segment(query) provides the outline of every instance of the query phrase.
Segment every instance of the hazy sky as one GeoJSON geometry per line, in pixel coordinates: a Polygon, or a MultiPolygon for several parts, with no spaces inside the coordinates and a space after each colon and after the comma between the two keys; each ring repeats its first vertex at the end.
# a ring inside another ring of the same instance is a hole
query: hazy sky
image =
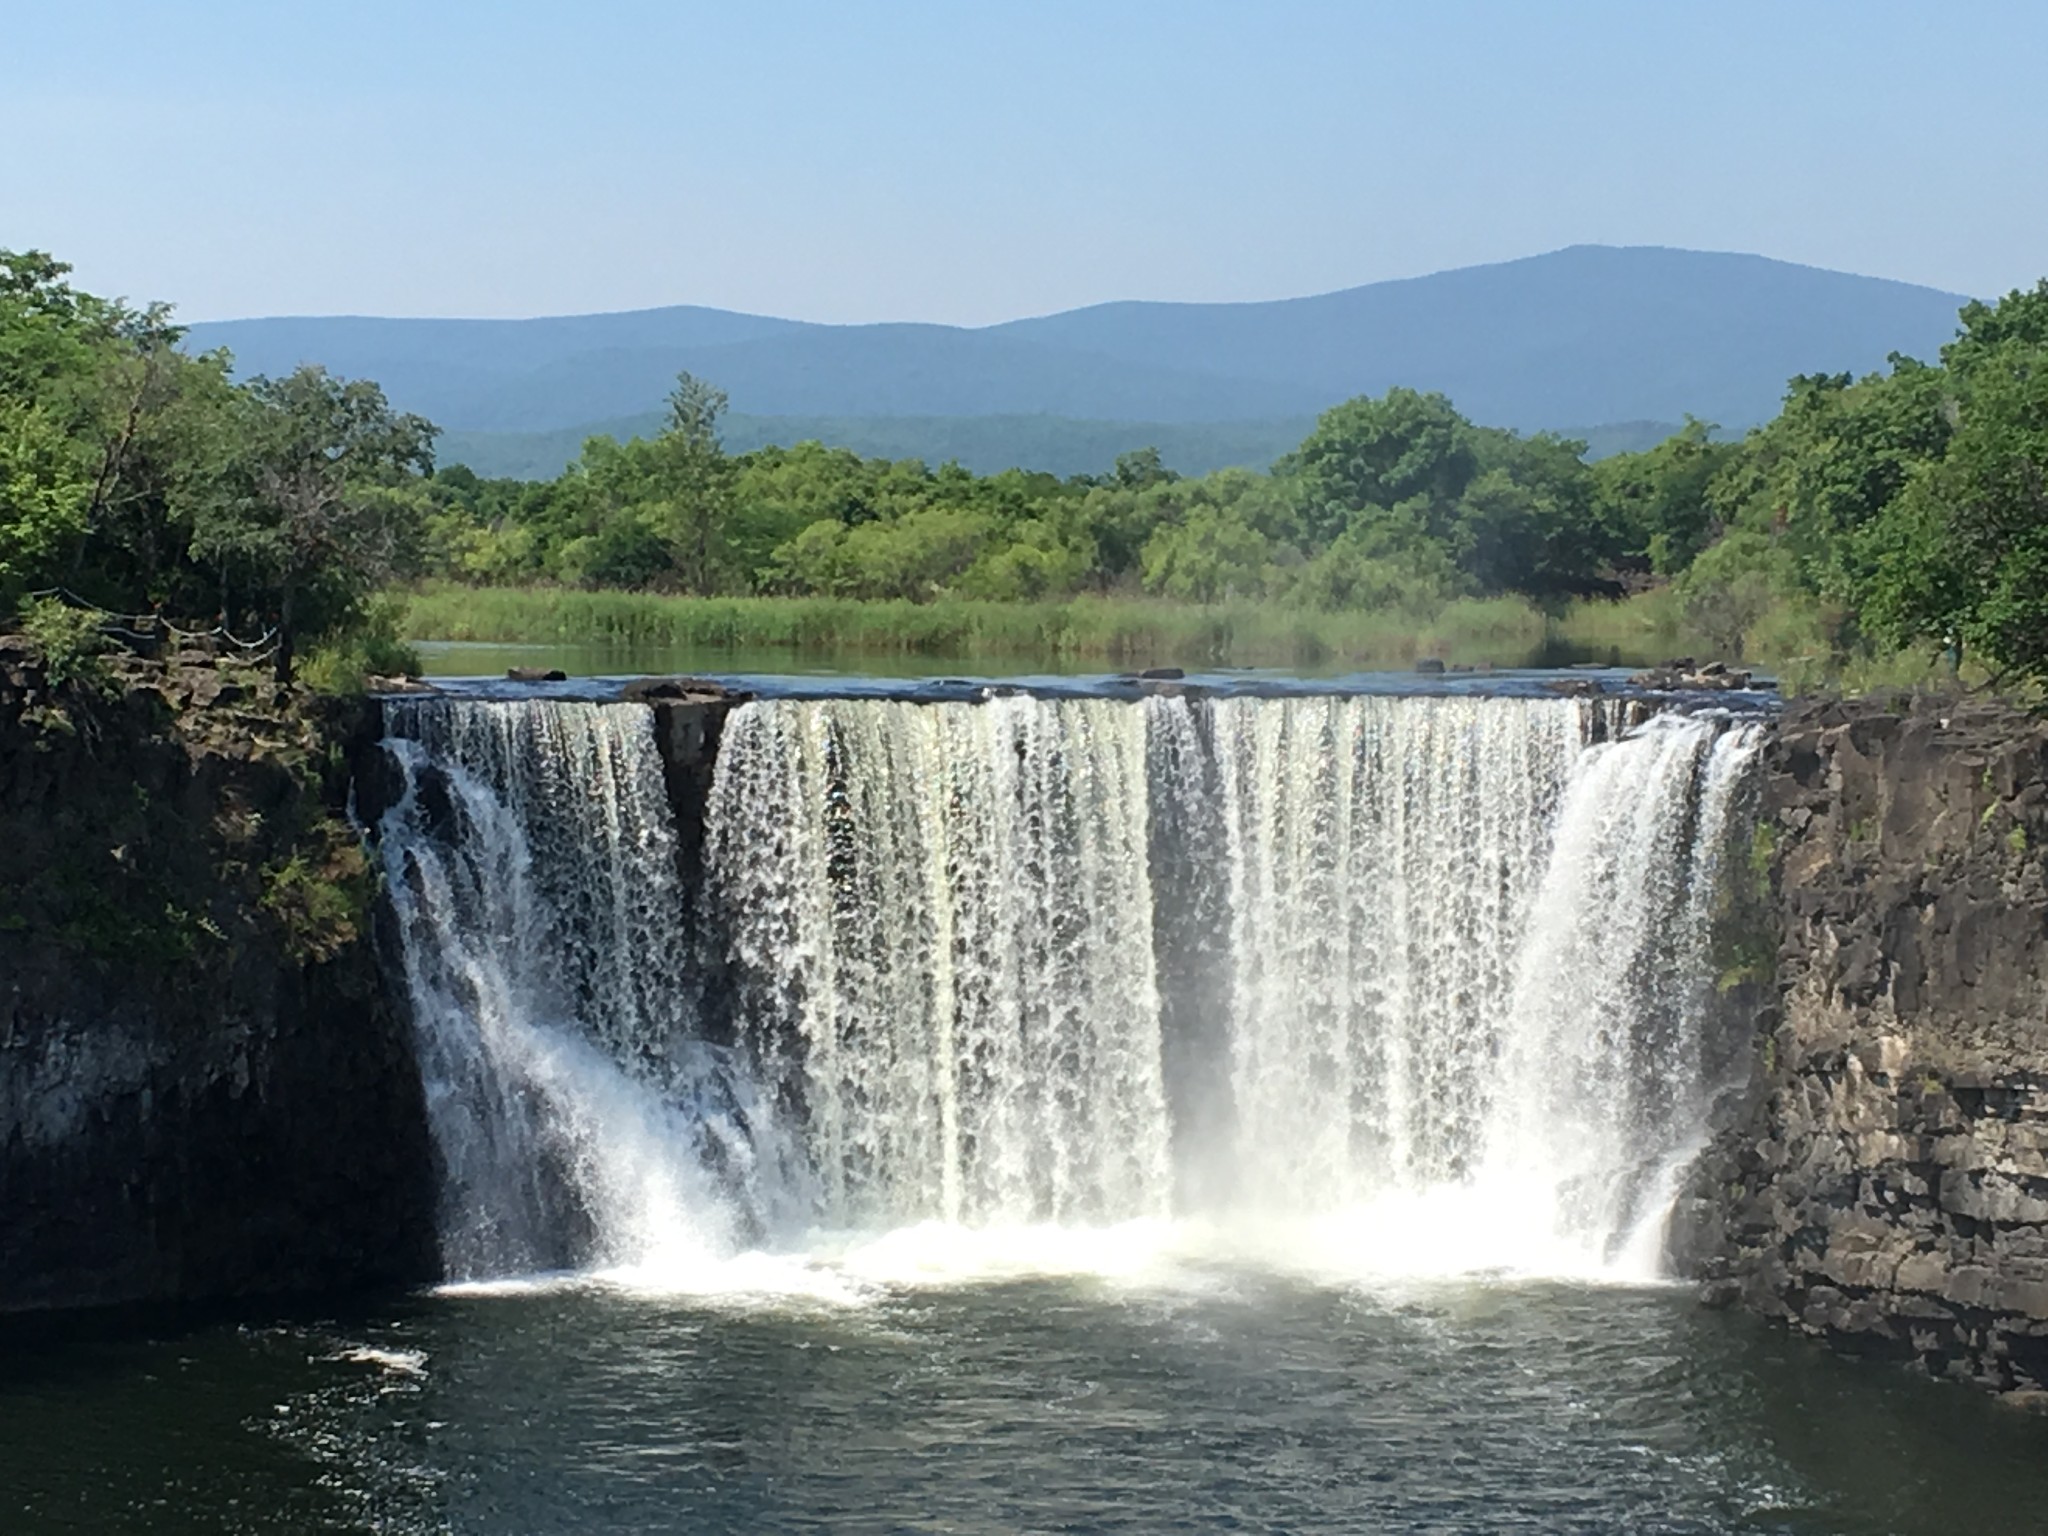
{"type": "Polygon", "coordinates": [[[186,319],[281,313],[528,315],[692,302],[821,320],[918,319],[978,323],[1121,297],[1217,300],[1291,296],[1594,241],[1740,250],[1988,295],[2048,274],[2048,4],[2041,0],[1308,0],[889,3],[345,0],[23,0],[0,25],[0,246],[51,248],[98,291],[177,300],[186,319]]]}

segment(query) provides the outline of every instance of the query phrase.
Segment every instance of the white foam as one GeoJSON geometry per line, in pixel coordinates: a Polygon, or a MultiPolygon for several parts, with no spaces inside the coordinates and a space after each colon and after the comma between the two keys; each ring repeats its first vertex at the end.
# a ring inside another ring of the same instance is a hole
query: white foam
{"type": "Polygon", "coordinates": [[[377,1349],[367,1346],[343,1348],[328,1359],[373,1366],[389,1374],[422,1379],[426,1374],[427,1355],[422,1351],[377,1349]]]}
{"type": "Polygon", "coordinates": [[[1633,1286],[1656,1283],[1654,1248],[1626,1248],[1613,1260],[1550,1226],[1546,1187],[1532,1179],[1396,1194],[1317,1214],[1265,1217],[1150,1219],[1104,1225],[1009,1224],[979,1227],[928,1221],[876,1232],[821,1234],[792,1251],[751,1250],[723,1258],[624,1264],[584,1273],[444,1286],[439,1294],[471,1298],[527,1295],[560,1288],[593,1287],[651,1299],[687,1300],[715,1307],[775,1312],[868,1308],[903,1296],[1024,1282],[1088,1281],[1114,1292],[1211,1293],[1247,1275],[1276,1277],[1322,1288],[1379,1290],[1541,1282],[1633,1286]]]}

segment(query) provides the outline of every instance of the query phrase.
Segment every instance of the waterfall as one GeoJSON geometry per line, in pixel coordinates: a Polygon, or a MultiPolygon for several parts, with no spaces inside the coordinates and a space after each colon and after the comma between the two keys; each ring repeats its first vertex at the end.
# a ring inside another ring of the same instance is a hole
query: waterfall
{"type": "Polygon", "coordinates": [[[377,828],[387,887],[396,917],[432,1132],[442,1163],[442,1256],[451,1278],[481,1277],[727,1246],[732,1234],[704,1170],[747,1140],[734,1129],[737,1107],[712,1049],[694,1037],[676,929],[680,893],[675,838],[648,711],[590,703],[430,701],[387,704],[387,742],[402,788],[377,828]]]}
{"type": "Polygon", "coordinates": [[[1489,1128],[1488,1155],[1495,1168],[1543,1168],[1563,1226],[1624,1241],[1669,1202],[1678,1159],[1697,1150],[1710,1083],[1706,1050],[1712,988],[1709,947],[1713,905],[1740,789],[1761,737],[1753,722],[1716,731],[1681,716],[1654,719],[1630,737],[1591,748],[1577,769],[1559,814],[1553,850],[1517,960],[1501,1076],[1520,1090],[1504,1099],[1489,1128]]]}
{"type": "Polygon", "coordinates": [[[1223,701],[1218,707],[1218,755],[1227,824],[1233,970],[1232,1067],[1244,1193],[1262,1204],[1350,1204],[1393,1183],[1428,1184],[1463,1176],[1480,1147],[1480,1129],[1499,1086],[1494,1064],[1518,941],[1549,849],[1551,816],[1580,753],[1589,716],[1567,700],[1326,698],[1223,701]]]}
{"type": "Polygon", "coordinates": [[[1170,1184],[1157,991],[1152,963],[1145,716],[1125,703],[1014,697],[981,704],[838,701],[745,705],[728,724],[708,812],[707,877],[730,918],[740,1017],[771,1079],[790,1090],[806,1112],[823,1216],[838,1225],[918,1219],[1074,1221],[1165,1212],[1170,1184]]]}
{"type": "Polygon", "coordinates": [[[689,887],[648,706],[442,700],[391,705],[387,736],[401,790],[378,826],[444,1174],[444,1247],[454,1274],[701,1258],[909,1227],[1079,1229],[1184,1215],[1242,1231],[1290,1221],[1337,1234],[1365,1265],[1646,1267],[1651,1234],[1716,1088],[1710,936],[1726,847],[1740,832],[1759,725],[1676,713],[1630,729],[1614,701],[1549,697],[1039,697],[1019,693],[970,704],[847,697],[746,702],[725,715],[689,887]]]}
{"type": "Polygon", "coordinates": [[[1457,1222],[1486,1221],[1508,1241],[1613,1259],[1668,1199],[1669,1163],[1691,1144],[1705,1109],[1706,935],[1737,785],[1757,745],[1756,728],[1670,714],[1628,733],[1586,704],[1563,700],[1328,698],[1220,703],[1218,747],[1230,849],[1233,1080],[1240,1198],[1261,1210],[1331,1211],[1458,1186],[1483,1194],[1449,1211],[1457,1222]]]}

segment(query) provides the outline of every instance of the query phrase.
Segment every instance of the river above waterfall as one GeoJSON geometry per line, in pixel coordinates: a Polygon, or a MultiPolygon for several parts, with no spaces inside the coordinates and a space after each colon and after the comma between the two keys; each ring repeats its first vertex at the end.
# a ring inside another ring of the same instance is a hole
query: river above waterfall
{"type": "MultiPolygon", "coordinates": [[[[987,676],[1043,675],[1082,676],[1106,670],[1105,657],[1037,650],[876,651],[834,646],[805,647],[571,643],[557,641],[514,643],[422,639],[413,642],[426,675],[435,678],[501,677],[507,669],[559,669],[574,677],[682,674],[920,679],[942,673],[987,676]]],[[[1595,663],[1619,666],[1651,666],[1666,659],[1662,653],[1633,649],[1628,653],[1551,642],[1522,651],[1483,649],[1476,654],[1451,651],[1448,659],[1501,669],[1568,668],[1595,663]]],[[[1406,661],[1333,656],[1318,665],[1265,669],[1302,677],[1338,677],[1364,670],[1399,675],[1413,671],[1406,661]]]]}
{"type": "Polygon", "coordinates": [[[1874,1363],[1845,1361],[1750,1318],[1703,1310],[1681,1289],[1474,1281],[1357,1283],[1192,1255],[1061,1274],[993,1264],[977,1278],[907,1241],[806,1294],[671,1294],[599,1282],[531,1283],[414,1298],[352,1315],[193,1320],[17,1319],[0,1330],[0,1526],[14,1536],[314,1532],[520,1536],[615,1533],[1206,1531],[1901,1536],[2018,1529],[2017,1512],[2048,1506],[2048,1425],[1973,1395],[1874,1363]]]}
{"type": "Polygon", "coordinates": [[[811,667],[790,668],[790,657],[771,652],[697,651],[567,651],[553,647],[504,647],[438,641],[424,653],[425,681],[436,691],[461,698],[616,700],[629,685],[654,676],[703,679],[738,694],[768,698],[883,698],[921,702],[976,701],[1000,693],[1020,692],[1043,697],[1136,698],[1174,688],[1218,696],[1387,696],[1558,697],[1597,692],[1617,697],[1681,699],[1691,707],[1713,706],[1745,714],[1769,713],[1778,706],[1774,682],[1763,676],[1755,687],[1660,694],[1630,681],[1641,673],[1629,666],[1603,664],[1362,668],[1336,663],[1321,669],[1238,667],[1104,671],[1098,662],[1025,666],[999,658],[960,658],[952,669],[934,671],[928,658],[902,657],[900,666],[836,667],[830,657],[811,667]],[[564,675],[553,681],[511,681],[506,674],[515,670],[534,678],[556,670],[564,675]]]}

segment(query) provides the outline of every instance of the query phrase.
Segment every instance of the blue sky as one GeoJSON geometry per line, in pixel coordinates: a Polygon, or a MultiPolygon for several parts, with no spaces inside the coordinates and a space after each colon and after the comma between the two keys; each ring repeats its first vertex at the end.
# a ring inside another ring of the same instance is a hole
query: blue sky
{"type": "Polygon", "coordinates": [[[839,322],[894,318],[980,323],[1115,298],[1254,299],[1314,292],[1593,241],[1740,250],[1988,295],[2048,274],[2048,4],[2040,0],[1439,0],[1255,3],[878,3],[372,0],[71,0],[9,9],[0,48],[0,245],[51,248],[100,291],[176,300],[187,319],[282,313],[530,315],[690,302],[839,322]]]}

